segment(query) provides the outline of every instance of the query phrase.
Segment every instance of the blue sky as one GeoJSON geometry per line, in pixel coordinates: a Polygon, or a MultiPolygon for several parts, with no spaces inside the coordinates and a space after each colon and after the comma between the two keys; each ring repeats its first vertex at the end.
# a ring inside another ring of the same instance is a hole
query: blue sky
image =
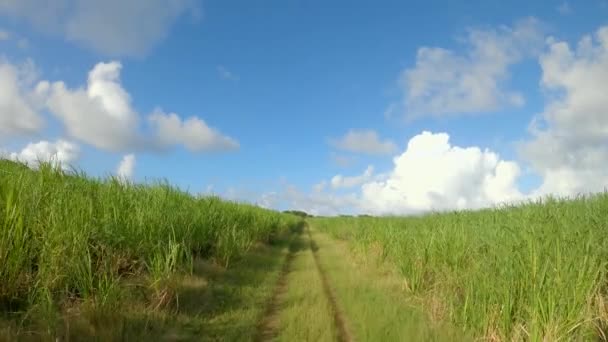
{"type": "Polygon", "coordinates": [[[52,0],[44,7],[35,0],[5,0],[0,2],[0,90],[9,95],[0,98],[0,150],[9,158],[31,161],[53,156],[97,176],[113,174],[139,182],[163,178],[194,193],[214,193],[279,209],[296,208],[318,213],[360,212],[405,214],[436,209],[474,208],[550,194],[564,195],[600,191],[608,184],[604,161],[608,155],[608,104],[592,85],[606,84],[608,71],[608,2],[604,1],[403,1],[243,1],[145,0],[117,1],[52,0]]]}

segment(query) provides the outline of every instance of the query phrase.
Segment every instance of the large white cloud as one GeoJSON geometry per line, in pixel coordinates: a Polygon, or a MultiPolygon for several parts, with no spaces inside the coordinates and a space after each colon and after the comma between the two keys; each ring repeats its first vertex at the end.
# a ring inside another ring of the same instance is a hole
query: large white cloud
{"type": "Polygon", "coordinates": [[[189,11],[196,11],[195,1],[191,0],[47,0],[42,3],[38,0],[1,0],[0,5],[0,14],[24,19],[43,32],[62,35],[68,40],[76,42],[95,51],[112,55],[142,55],[165,37],[172,25],[180,16],[189,11]]]}
{"type": "Polygon", "coordinates": [[[550,193],[562,195],[602,191],[608,184],[608,98],[606,88],[608,81],[608,25],[599,29],[594,36],[584,36],[575,48],[570,47],[568,43],[550,38],[548,42],[549,50],[540,57],[540,64],[543,72],[541,84],[548,94],[549,99],[543,111],[532,123],[530,128],[533,138],[521,146],[522,155],[543,178],[542,185],[534,194],[542,195],[550,193]]]}
{"type": "Polygon", "coordinates": [[[48,88],[48,107],[52,113],[62,120],[69,135],[75,138],[88,143],[98,148],[115,151],[132,148],[141,143],[137,133],[138,115],[131,107],[131,100],[129,94],[121,87],[120,78],[121,64],[116,62],[99,63],[89,72],[87,86],[76,89],[68,89],[64,82],[55,82],[49,86],[45,81],[40,84],[39,89],[48,88]]]}
{"type": "Polygon", "coordinates": [[[379,215],[386,214],[397,214],[402,215],[423,213],[435,210],[475,209],[506,203],[515,203],[526,200],[528,196],[520,192],[517,185],[520,169],[516,162],[504,160],[495,152],[474,146],[470,147],[451,146],[447,133],[433,133],[425,131],[411,138],[405,151],[394,158],[394,167],[388,172],[373,176],[373,167],[368,167],[362,175],[351,177],[334,177],[330,182],[324,181],[314,185],[311,192],[301,191],[293,185],[285,184],[277,191],[265,193],[258,197],[258,202],[266,207],[298,209],[317,215],[357,214],[366,213],[379,215]],[[343,193],[344,188],[350,188],[349,192],[343,193]]]}
{"type": "Polygon", "coordinates": [[[183,120],[174,113],[167,114],[157,109],[153,114],[150,115],[149,120],[156,131],[158,143],[163,147],[179,144],[183,145],[190,150],[195,152],[202,151],[225,151],[238,149],[239,145],[237,141],[230,137],[223,135],[215,129],[210,127],[201,119],[194,117],[183,120]]]}
{"type": "Polygon", "coordinates": [[[381,140],[378,135],[374,130],[349,130],[344,136],[337,139],[331,139],[330,144],[336,148],[351,152],[373,155],[380,155],[389,154],[395,152],[397,148],[396,144],[389,140],[381,140]]]}
{"type": "Polygon", "coordinates": [[[525,56],[536,53],[542,48],[543,36],[541,24],[534,18],[518,21],[513,27],[502,27],[498,30],[471,29],[466,38],[467,52],[460,54],[452,50],[436,47],[422,47],[418,49],[415,67],[404,70],[401,79],[405,94],[405,103],[409,116],[431,115],[436,116],[449,114],[482,112],[493,111],[506,106],[522,106],[525,100],[522,94],[508,89],[506,85],[509,75],[509,67],[522,60],[525,56]]]}
{"type": "Polygon", "coordinates": [[[23,162],[32,167],[37,167],[40,162],[49,162],[54,165],[62,167],[66,169],[79,158],[80,152],[78,145],[68,141],[62,140],[58,140],[54,142],[44,141],[29,144],[19,152],[10,153],[9,158],[13,160],[23,162]]]}
{"type": "Polygon", "coordinates": [[[169,147],[180,144],[195,152],[238,149],[239,145],[237,141],[208,126],[201,118],[193,117],[183,120],[175,113],[166,114],[159,110],[154,111],[145,122],[152,126],[152,135],[141,134],[140,116],[132,106],[130,94],[122,87],[120,76],[122,65],[118,62],[114,61],[107,63],[98,63],[89,73],[86,86],[73,89],[68,88],[63,81],[51,83],[45,81],[38,83],[36,94],[45,94],[48,110],[63,122],[69,136],[104,150],[117,151],[150,150],[169,147]]]}
{"type": "Polygon", "coordinates": [[[43,118],[38,114],[37,109],[34,89],[32,89],[32,84],[37,77],[35,67],[31,61],[29,61],[21,65],[14,65],[0,57],[0,138],[8,138],[20,135],[28,135],[37,133],[43,128],[44,122],[43,118]]]}
{"type": "Polygon", "coordinates": [[[450,145],[448,133],[438,133],[424,132],[410,139],[405,152],[394,158],[394,168],[385,180],[368,182],[362,186],[361,206],[364,211],[383,214],[389,213],[404,214],[435,210],[479,208],[503,202],[522,200],[523,196],[517,188],[516,181],[520,173],[518,163],[503,160],[494,152],[476,147],[459,147],[450,145]]]}

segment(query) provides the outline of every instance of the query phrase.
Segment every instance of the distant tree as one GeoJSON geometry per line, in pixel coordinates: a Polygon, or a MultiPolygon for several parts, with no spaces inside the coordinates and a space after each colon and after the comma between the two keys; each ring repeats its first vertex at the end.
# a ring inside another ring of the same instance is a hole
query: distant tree
{"type": "Polygon", "coordinates": [[[309,217],[313,217],[313,215],[311,215],[303,211],[297,210],[285,210],[284,213],[286,213],[302,217],[303,218],[309,217]]]}

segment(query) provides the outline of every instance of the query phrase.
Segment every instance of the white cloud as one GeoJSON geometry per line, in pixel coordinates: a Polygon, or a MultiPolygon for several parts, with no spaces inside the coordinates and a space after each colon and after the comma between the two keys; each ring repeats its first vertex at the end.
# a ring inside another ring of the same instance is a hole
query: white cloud
{"type": "Polygon", "coordinates": [[[522,155],[543,178],[542,184],[535,194],[542,195],[550,193],[562,195],[602,191],[608,184],[608,96],[606,96],[606,84],[608,84],[608,26],[604,26],[597,31],[594,37],[585,35],[574,49],[567,43],[552,38],[548,40],[549,50],[541,56],[540,62],[543,73],[541,83],[549,98],[544,110],[531,124],[530,128],[533,138],[521,146],[522,155]]]}
{"type": "Polygon", "coordinates": [[[285,184],[282,189],[264,194],[260,198],[266,207],[298,209],[317,215],[357,214],[366,213],[379,215],[386,214],[416,214],[436,210],[474,209],[505,203],[516,203],[529,197],[520,192],[516,184],[521,170],[515,161],[502,160],[498,154],[487,149],[483,150],[475,146],[465,148],[451,145],[447,133],[439,133],[423,132],[410,139],[406,150],[394,158],[394,167],[390,172],[374,175],[372,165],[361,175],[353,177],[336,176],[329,182],[323,181],[314,185],[311,193],[303,192],[293,185],[285,184]],[[350,193],[334,192],[345,188],[351,188],[350,193]]]}
{"type": "Polygon", "coordinates": [[[175,113],[166,114],[159,110],[152,113],[146,122],[152,126],[154,136],[143,135],[140,130],[140,116],[131,105],[131,96],[122,86],[120,76],[122,65],[118,62],[114,61],[107,63],[99,63],[89,73],[86,87],[70,89],[62,82],[49,83],[45,81],[38,83],[37,93],[46,94],[48,110],[63,122],[70,136],[104,150],[115,151],[126,151],[165,148],[178,144],[182,144],[191,151],[230,150],[238,148],[238,142],[209,127],[201,118],[193,117],[183,120],[175,113]]]}
{"type": "Polygon", "coordinates": [[[516,181],[521,171],[517,163],[503,160],[494,152],[476,147],[464,148],[450,145],[448,134],[424,132],[411,139],[405,152],[394,158],[394,168],[385,180],[368,182],[362,185],[361,207],[364,211],[379,214],[404,214],[435,210],[479,208],[503,202],[520,200],[524,197],[517,188],[516,181]]]}
{"type": "Polygon", "coordinates": [[[123,180],[131,180],[133,176],[136,163],[136,158],[134,154],[126,154],[121,160],[117,168],[116,173],[119,178],[123,180]]]}
{"type": "Polygon", "coordinates": [[[523,95],[506,87],[506,82],[509,78],[509,67],[527,56],[537,53],[542,46],[543,39],[542,26],[537,20],[530,18],[516,23],[512,28],[504,26],[497,30],[487,30],[475,29],[469,30],[466,41],[468,52],[460,54],[452,50],[436,47],[422,47],[418,49],[415,67],[404,71],[401,80],[405,95],[405,104],[410,116],[430,115],[435,116],[450,114],[494,111],[503,107],[523,105],[525,101],[523,95]]]}
{"type": "Polygon", "coordinates": [[[235,81],[239,81],[240,79],[240,77],[227,69],[223,66],[221,65],[217,67],[217,70],[221,78],[226,80],[235,81]]]}
{"type": "Polygon", "coordinates": [[[195,117],[191,117],[185,120],[181,120],[175,113],[166,114],[159,110],[158,110],[148,117],[157,134],[158,142],[164,147],[176,144],[182,144],[192,151],[198,152],[201,151],[225,151],[238,149],[239,145],[237,141],[230,137],[223,135],[213,128],[209,127],[203,120],[195,117]]]}
{"type": "Polygon", "coordinates": [[[40,31],[64,36],[67,40],[76,42],[95,51],[112,55],[140,55],[144,54],[165,37],[175,21],[186,12],[196,11],[195,0],[106,0],[102,1],[84,0],[46,0],[42,6],[39,0],[5,0],[0,2],[0,14],[25,19],[40,31]]]}
{"type": "Polygon", "coordinates": [[[32,167],[37,167],[40,162],[50,162],[51,164],[60,166],[66,169],[79,158],[80,150],[76,144],[63,140],[57,140],[56,142],[42,141],[35,143],[31,143],[19,152],[14,152],[9,155],[10,159],[26,163],[32,167]]]}
{"type": "Polygon", "coordinates": [[[354,176],[349,177],[339,174],[333,177],[330,182],[332,188],[334,189],[347,188],[351,188],[362,184],[368,181],[372,178],[374,170],[374,166],[369,165],[362,175],[354,176]]]}
{"type": "Polygon", "coordinates": [[[25,63],[21,65],[14,65],[5,60],[0,57],[0,137],[5,138],[20,135],[28,135],[37,133],[44,127],[44,120],[37,112],[36,99],[35,92],[31,89],[31,85],[37,77],[37,73],[35,65],[29,60],[25,63]]]}
{"type": "Polygon", "coordinates": [[[131,100],[129,94],[122,87],[120,81],[120,72],[122,67],[119,62],[98,63],[89,73],[86,88],[68,89],[64,82],[55,82],[49,86],[43,82],[39,84],[42,89],[49,88],[48,106],[52,113],[62,120],[69,134],[73,137],[99,148],[114,151],[118,151],[135,146],[140,143],[139,138],[136,133],[138,124],[138,115],[131,107],[131,100]]]}
{"type": "Polygon", "coordinates": [[[330,144],[339,149],[351,152],[375,155],[380,155],[389,154],[395,152],[397,148],[396,144],[389,140],[381,141],[377,133],[372,130],[350,130],[346,135],[338,139],[331,139],[330,144]]]}
{"type": "Polygon", "coordinates": [[[175,113],[166,114],[158,110],[151,114],[145,122],[151,125],[154,131],[152,136],[142,134],[140,116],[132,106],[130,94],[123,88],[120,78],[122,66],[120,62],[99,63],[89,72],[86,86],[70,89],[61,81],[54,82],[38,81],[38,70],[30,59],[21,65],[14,65],[0,58],[0,138],[40,133],[45,123],[39,112],[45,109],[60,120],[69,136],[103,150],[115,151],[156,150],[180,144],[194,152],[211,151],[224,151],[238,149],[239,145],[235,139],[223,135],[217,130],[208,126],[201,118],[193,117],[183,120],[175,113]]]}

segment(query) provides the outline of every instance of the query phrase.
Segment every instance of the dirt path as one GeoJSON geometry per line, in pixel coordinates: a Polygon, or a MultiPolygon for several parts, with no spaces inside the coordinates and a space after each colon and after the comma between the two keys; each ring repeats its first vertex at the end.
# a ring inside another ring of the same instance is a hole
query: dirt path
{"type": "Polygon", "coordinates": [[[353,341],[352,335],[348,331],[345,317],[339,308],[331,286],[319,261],[318,248],[307,226],[306,233],[302,232],[292,240],[280,274],[263,316],[259,321],[256,335],[253,340],[257,342],[263,341],[286,340],[302,340],[311,341],[315,340],[347,342],[353,341]]]}
{"type": "Polygon", "coordinates": [[[306,227],[307,234],[309,238],[311,251],[312,251],[316,267],[323,284],[324,292],[330,302],[333,314],[334,321],[337,331],[337,337],[340,342],[348,342],[353,341],[353,337],[347,328],[346,320],[344,315],[337,304],[336,298],[325,273],[319,261],[318,247],[313,239],[309,227],[306,227]]]}
{"type": "MultiPolygon", "coordinates": [[[[304,227],[300,231],[283,240],[282,244],[261,254],[265,257],[256,258],[254,253],[244,263],[215,276],[202,270],[201,279],[206,281],[202,291],[183,292],[184,305],[180,306],[183,314],[191,313],[195,317],[204,317],[200,325],[193,321],[188,327],[199,327],[189,335],[197,335],[205,340],[248,341],[290,341],[340,342],[361,341],[464,341],[471,340],[460,331],[433,319],[420,309],[414,298],[410,301],[403,285],[404,279],[400,274],[372,257],[354,254],[346,242],[337,240],[311,227],[304,227]]],[[[186,329],[179,329],[181,336],[175,340],[202,340],[187,338],[186,329]]]]}
{"type": "Polygon", "coordinates": [[[288,277],[295,254],[298,249],[298,240],[301,237],[297,236],[291,242],[289,248],[289,252],[286,257],[276,285],[271,298],[269,301],[263,316],[258,325],[256,335],[253,340],[256,342],[269,341],[276,337],[278,333],[280,308],[281,302],[287,290],[288,277]]]}

